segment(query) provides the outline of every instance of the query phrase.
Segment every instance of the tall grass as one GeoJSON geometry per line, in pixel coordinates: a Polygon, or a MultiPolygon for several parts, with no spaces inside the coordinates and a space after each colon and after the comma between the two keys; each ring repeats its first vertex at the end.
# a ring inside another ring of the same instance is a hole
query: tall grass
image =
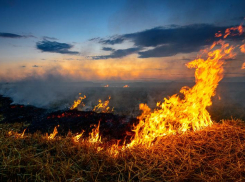
{"type": "MultiPolygon", "coordinates": [[[[0,124],[0,180],[3,181],[245,181],[245,124],[237,120],[227,120],[222,123],[214,125],[197,132],[190,132],[179,135],[166,136],[151,147],[147,149],[141,146],[137,146],[133,148],[120,151],[116,157],[110,154],[105,150],[97,151],[98,144],[93,144],[83,141],[77,143],[73,141],[71,133],[66,136],[59,136],[52,140],[47,140],[47,137],[38,132],[31,134],[25,134],[23,138],[18,138],[14,135],[8,135],[10,130],[21,132],[20,129],[24,123],[6,124],[0,124]]],[[[102,144],[105,149],[107,144],[102,144]]]]}

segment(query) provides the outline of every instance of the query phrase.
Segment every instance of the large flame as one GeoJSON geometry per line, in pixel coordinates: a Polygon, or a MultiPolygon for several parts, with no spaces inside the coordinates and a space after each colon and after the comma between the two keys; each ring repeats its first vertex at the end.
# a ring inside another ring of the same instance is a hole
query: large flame
{"type": "MultiPolygon", "coordinates": [[[[207,107],[212,105],[211,97],[215,95],[215,91],[219,82],[223,77],[223,69],[224,59],[233,57],[234,55],[231,51],[235,48],[224,41],[220,40],[214,43],[211,47],[202,51],[205,55],[206,59],[198,58],[190,62],[186,66],[189,68],[195,68],[195,81],[196,83],[192,88],[184,87],[180,90],[180,95],[175,94],[169,98],[164,98],[164,102],[157,104],[157,108],[153,111],[145,104],[140,104],[140,109],[143,111],[141,116],[138,117],[139,121],[138,125],[134,127],[135,135],[132,141],[128,146],[132,146],[136,144],[140,144],[150,146],[162,136],[172,134],[182,133],[188,130],[197,130],[213,124],[210,115],[206,109],[207,107]]],[[[230,29],[225,32],[226,37],[232,33],[230,29]]]]}

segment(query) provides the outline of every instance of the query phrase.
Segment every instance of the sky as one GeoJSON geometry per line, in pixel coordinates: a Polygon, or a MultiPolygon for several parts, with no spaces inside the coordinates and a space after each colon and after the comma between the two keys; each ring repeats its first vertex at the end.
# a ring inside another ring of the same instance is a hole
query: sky
{"type": "MultiPolygon", "coordinates": [[[[18,81],[30,78],[41,78],[46,79],[51,76],[63,78],[63,80],[84,81],[117,80],[115,81],[130,80],[134,81],[143,80],[183,80],[194,79],[194,70],[187,69],[185,65],[188,61],[196,58],[199,50],[211,45],[213,41],[218,40],[213,35],[219,31],[225,31],[226,27],[236,26],[244,21],[245,13],[245,0],[207,0],[203,1],[191,0],[116,0],[92,0],[88,1],[78,0],[58,0],[44,0],[40,1],[26,0],[0,0],[0,81],[18,81]]],[[[245,71],[240,69],[242,64],[245,60],[243,55],[238,55],[235,60],[228,60],[225,66],[225,77],[231,77],[242,81],[245,76],[245,71]]],[[[239,39],[232,39],[233,43],[239,39]]]]}

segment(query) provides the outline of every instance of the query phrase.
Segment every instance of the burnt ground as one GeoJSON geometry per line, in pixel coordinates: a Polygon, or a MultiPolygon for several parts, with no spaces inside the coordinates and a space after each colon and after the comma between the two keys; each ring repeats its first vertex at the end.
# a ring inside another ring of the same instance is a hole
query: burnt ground
{"type": "Polygon", "coordinates": [[[28,106],[11,104],[12,102],[11,98],[0,96],[0,114],[3,118],[0,122],[3,123],[11,123],[22,122],[26,124],[23,126],[23,130],[27,128],[26,133],[33,133],[39,131],[42,133],[53,133],[54,127],[59,125],[58,130],[59,135],[66,135],[70,131],[73,133],[81,133],[82,130],[84,130],[86,136],[95,127],[100,123],[100,133],[102,137],[110,140],[117,139],[130,139],[133,135],[132,128],[133,124],[137,124],[137,119],[124,116],[115,115],[110,113],[97,113],[90,111],[66,110],[52,111],[32,106],[28,106]]]}

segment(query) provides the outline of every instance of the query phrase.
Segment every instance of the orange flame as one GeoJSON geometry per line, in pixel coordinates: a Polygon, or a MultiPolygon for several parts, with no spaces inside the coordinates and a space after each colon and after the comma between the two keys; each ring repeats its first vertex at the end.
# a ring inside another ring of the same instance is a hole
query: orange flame
{"type": "Polygon", "coordinates": [[[110,113],[114,111],[114,108],[110,108],[108,105],[109,105],[109,100],[112,98],[109,96],[108,100],[104,101],[104,104],[101,100],[97,101],[99,102],[98,105],[96,105],[93,109],[94,112],[103,113],[110,113]]]}
{"type": "Polygon", "coordinates": [[[109,87],[108,83],[107,85],[103,86],[105,87],[109,87]]]}
{"type": "Polygon", "coordinates": [[[84,131],[81,131],[83,132],[73,137],[73,141],[75,142],[79,142],[79,140],[82,136],[84,133],[84,131]]]}
{"type": "Polygon", "coordinates": [[[244,44],[240,46],[240,51],[243,53],[245,53],[245,44],[244,44]]]}
{"type": "Polygon", "coordinates": [[[245,69],[245,61],[242,65],[241,69],[245,69]]]}
{"type": "Polygon", "coordinates": [[[130,86],[128,85],[124,85],[123,88],[128,88],[130,86]]]}
{"type": "Polygon", "coordinates": [[[100,122],[99,122],[97,127],[93,129],[92,128],[92,132],[89,134],[89,142],[91,143],[95,143],[100,142],[101,144],[101,137],[99,136],[99,132],[100,122]]]}
{"type": "Polygon", "coordinates": [[[164,98],[164,103],[157,103],[158,108],[153,111],[145,104],[140,104],[140,110],[143,110],[142,115],[138,117],[140,123],[134,127],[135,135],[128,147],[133,146],[136,144],[141,144],[149,147],[161,137],[170,134],[182,133],[191,130],[195,131],[207,126],[209,126],[213,123],[206,107],[212,105],[211,97],[215,95],[215,91],[219,82],[223,77],[223,69],[224,59],[233,57],[232,50],[235,48],[221,40],[217,42],[214,42],[212,46],[203,52],[207,52],[207,59],[198,58],[190,62],[186,66],[189,68],[195,68],[195,81],[196,83],[192,88],[184,87],[180,90],[180,95],[175,94],[168,99],[164,98]],[[216,45],[221,45],[220,49],[216,49],[216,45]]]}
{"type": "Polygon", "coordinates": [[[52,133],[48,136],[48,140],[51,140],[55,138],[55,137],[58,133],[57,127],[59,127],[59,124],[56,128],[55,126],[53,133],[52,133]]]}
{"type": "Polygon", "coordinates": [[[221,37],[222,35],[221,31],[218,31],[218,33],[215,33],[215,37],[221,37]]]}
{"type": "Polygon", "coordinates": [[[25,130],[21,133],[10,131],[8,133],[9,136],[14,136],[16,138],[24,138],[24,136],[26,129],[23,129],[25,130]]]}
{"type": "Polygon", "coordinates": [[[230,35],[232,36],[241,35],[243,34],[243,27],[241,24],[240,26],[228,28],[226,29],[224,37],[225,38],[230,35]]]}
{"type": "MultiPolygon", "coordinates": [[[[240,51],[243,53],[245,53],[245,44],[244,44],[240,46],[240,51]]],[[[242,65],[241,69],[245,69],[245,61],[242,65]]]]}
{"type": "MultiPolygon", "coordinates": [[[[82,106],[86,106],[85,105],[82,101],[83,100],[86,98],[85,94],[82,98],[81,96],[76,100],[75,99],[73,106],[69,108],[71,109],[70,110],[74,109],[78,107],[78,105],[82,104],[82,106]]],[[[80,92],[79,95],[81,95],[81,94],[80,92]]]]}

